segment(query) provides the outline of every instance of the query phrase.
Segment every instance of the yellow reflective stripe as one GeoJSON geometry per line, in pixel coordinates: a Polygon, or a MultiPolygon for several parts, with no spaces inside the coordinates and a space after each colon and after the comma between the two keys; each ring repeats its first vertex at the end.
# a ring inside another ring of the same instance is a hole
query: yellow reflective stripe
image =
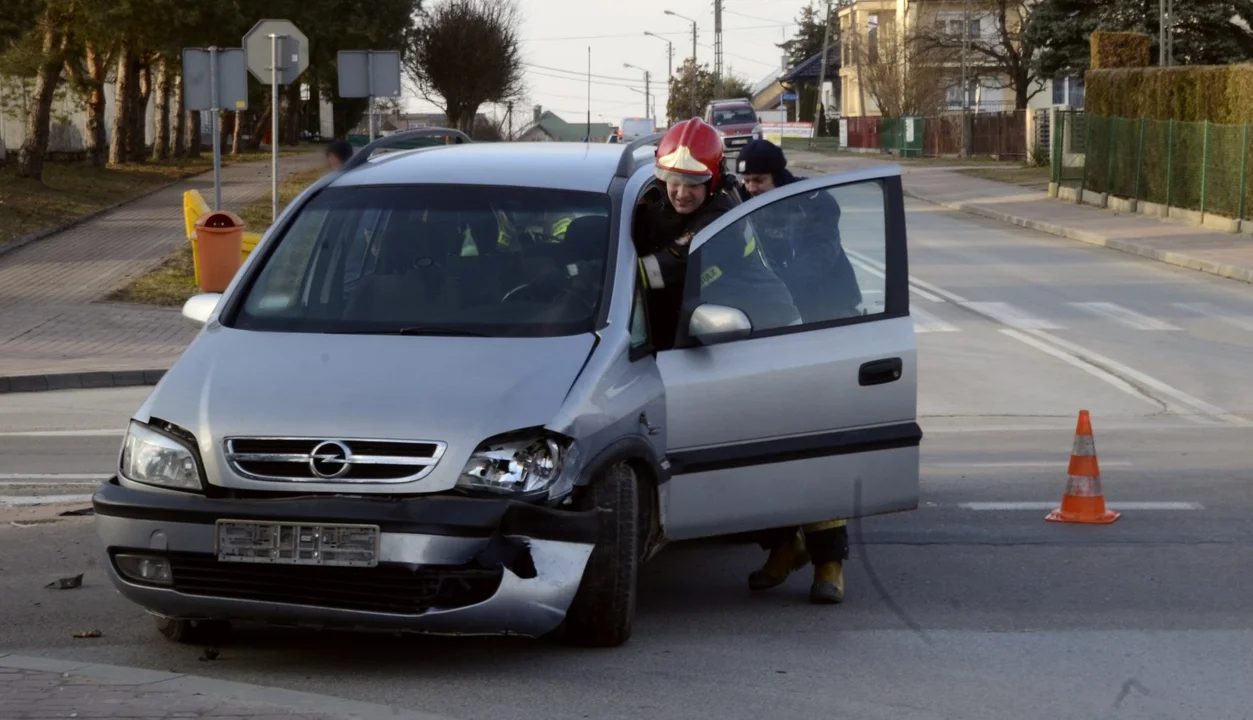
{"type": "Polygon", "coordinates": [[[552,234],[554,237],[563,238],[565,233],[573,218],[569,217],[565,217],[554,223],[552,227],[552,234]]]}
{"type": "Polygon", "coordinates": [[[721,277],[723,273],[719,267],[715,265],[705,270],[701,276],[701,289],[706,288],[721,277]]]}
{"type": "Polygon", "coordinates": [[[833,529],[846,526],[847,520],[833,520],[804,525],[803,530],[807,532],[816,532],[833,529]]]}
{"type": "Polygon", "coordinates": [[[745,246],[743,257],[746,258],[756,250],[757,244],[756,240],[755,235],[749,237],[749,239],[745,246]]]}

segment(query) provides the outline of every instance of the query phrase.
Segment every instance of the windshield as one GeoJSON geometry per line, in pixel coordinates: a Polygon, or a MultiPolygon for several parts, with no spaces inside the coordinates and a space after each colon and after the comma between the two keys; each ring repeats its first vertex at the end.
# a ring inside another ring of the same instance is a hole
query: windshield
{"type": "Polygon", "coordinates": [[[610,199],[606,194],[510,187],[411,185],[401,186],[326,188],[302,207],[255,278],[231,324],[243,330],[301,332],[510,336],[555,336],[592,331],[601,300],[610,235],[610,199]]]}
{"type": "Polygon", "coordinates": [[[752,109],[747,107],[734,107],[736,108],[717,109],[713,110],[714,126],[731,125],[748,124],[757,122],[756,112],[752,109]]]}

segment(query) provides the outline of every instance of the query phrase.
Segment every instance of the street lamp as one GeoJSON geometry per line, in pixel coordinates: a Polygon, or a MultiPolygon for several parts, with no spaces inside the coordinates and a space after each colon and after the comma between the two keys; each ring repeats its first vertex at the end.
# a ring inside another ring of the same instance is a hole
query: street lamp
{"type": "Polygon", "coordinates": [[[634,69],[642,71],[644,73],[645,85],[645,119],[649,118],[650,110],[649,112],[651,95],[650,88],[650,72],[647,70],[631,64],[629,63],[624,63],[623,67],[627,69],[634,69]]]}
{"type": "Polygon", "coordinates": [[[665,10],[664,14],[672,16],[692,23],[692,50],[690,88],[690,108],[692,117],[696,117],[696,107],[695,103],[696,95],[695,91],[696,73],[697,48],[698,30],[697,21],[669,10],[665,10]]]}
{"type": "MultiPolygon", "coordinates": [[[[644,34],[650,36],[660,39],[667,44],[668,69],[667,82],[667,90],[669,90],[671,78],[673,78],[673,58],[674,50],[672,41],[668,39],[650,31],[645,31],[644,34]]],[[[669,114],[668,103],[667,105],[667,126],[672,123],[669,114]]],[[[654,120],[655,118],[655,109],[654,111],[654,120]]]]}

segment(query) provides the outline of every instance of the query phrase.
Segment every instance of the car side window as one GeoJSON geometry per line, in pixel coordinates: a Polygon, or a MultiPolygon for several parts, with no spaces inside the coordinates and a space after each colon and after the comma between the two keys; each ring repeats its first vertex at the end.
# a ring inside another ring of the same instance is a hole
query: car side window
{"type": "Polygon", "coordinates": [[[716,234],[694,252],[689,264],[685,306],[689,311],[704,302],[739,309],[749,316],[753,336],[793,327],[800,329],[885,314],[887,231],[885,192],[881,180],[871,180],[787,196],[755,210],[716,234]],[[789,300],[795,313],[786,312],[785,297],[789,300]]]}

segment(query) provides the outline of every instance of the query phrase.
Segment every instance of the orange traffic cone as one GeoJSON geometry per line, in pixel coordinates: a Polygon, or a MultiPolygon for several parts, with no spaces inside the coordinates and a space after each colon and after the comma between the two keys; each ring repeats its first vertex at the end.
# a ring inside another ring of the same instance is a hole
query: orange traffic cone
{"type": "Polygon", "coordinates": [[[1098,460],[1088,410],[1080,410],[1069,468],[1067,486],[1060,506],[1046,517],[1047,521],[1090,524],[1108,524],[1117,520],[1122,513],[1106,509],[1101,485],[1098,460]]]}

